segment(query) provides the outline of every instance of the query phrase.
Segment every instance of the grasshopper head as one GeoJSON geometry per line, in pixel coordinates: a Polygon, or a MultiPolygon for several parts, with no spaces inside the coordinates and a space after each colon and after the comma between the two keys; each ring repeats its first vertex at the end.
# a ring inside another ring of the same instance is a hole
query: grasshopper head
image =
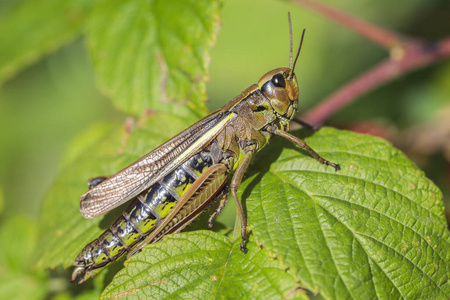
{"type": "Polygon", "coordinates": [[[296,76],[290,68],[279,68],[266,73],[258,82],[258,87],[267,99],[268,99],[272,109],[278,118],[287,121],[291,120],[295,116],[298,105],[298,94],[299,96],[298,84],[296,76]]]}
{"type": "Polygon", "coordinates": [[[303,29],[302,35],[296,56],[292,64],[292,34],[291,15],[288,14],[291,45],[289,60],[289,68],[281,68],[273,70],[265,74],[258,82],[258,86],[261,91],[268,100],[276,117],[282,126],[284,128],[289,129],[289,121],[292,120],[297,112],[298,102],[298,83],[294,71],[300,51],[302,48],[303,39],[305,35],[305,30],[303,29]]]}
{"type": "Polygon", "coordinates": [[[269,101],[271,107],[281,125],[287,129],[289,121],[293,119],[297,111],[298,105],[298,98],[299,92],[297,79],[294,71],[297,60],[299,56],[305,32],[305,29],[303,31],[298,50],[294,62],[292,60],[293,55],[292,51],[293,47],[292,30],[290,15],[288,13],[290,33],[290,68],[279,68],[271,71],[262,76],[258,83],[258,86],[261,91],[269,101]]]}

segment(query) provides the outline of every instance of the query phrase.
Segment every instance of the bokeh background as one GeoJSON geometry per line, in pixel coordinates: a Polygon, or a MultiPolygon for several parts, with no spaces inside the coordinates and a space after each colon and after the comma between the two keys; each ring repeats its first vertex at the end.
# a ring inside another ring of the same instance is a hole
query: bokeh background
{"type": "MultiPolygon", "coordinates": [[[[41,202],[58,174],[58,167],[70,140],[97,121],[125,122],[126,116],[114,109],[110,101],[98,91],[94,72],[85,48],[83,38],[69,42],[59,50],[44,57],[9,80],[0,89],[0,225],[9,218],[20,216],[32,224],[38,220],[41,202]]],[[[296,45],[302,29],[306,27],[306,37],[296,70],[300,85],[300,111],[305,111],[350,80],[388,56],[385,50],[353,32],[302,7],[286,1],[264,0],[224,1],[221,20],[222,24],[215,46],[211,49],[210,78],[207,87],[210,111],[219,108],[271,69],[289,65],[289,36],[287,12],[291,12],[296,45]]],[[[442,190],[447,209],[450,203],[450,61],[446,60],[406,75],[369,93],[328,120],[327,125],[379,135],[389,140],[415,161],[442,190]]],[[[337,2],[326,1],[348,13],[404,35],[433,41],[450,35],[450,1],[409,0],[395,1],[346,0],[337,2]]],[[[6,0],[0,7],[0,14],[10,3],[6,0]]],[[[0,39],[0,56],[5,46],[0,39]]]]}

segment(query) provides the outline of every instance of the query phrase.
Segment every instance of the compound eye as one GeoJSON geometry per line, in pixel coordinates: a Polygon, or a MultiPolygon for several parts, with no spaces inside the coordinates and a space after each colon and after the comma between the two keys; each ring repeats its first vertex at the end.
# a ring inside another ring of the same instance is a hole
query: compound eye
{"type": "Polygon", "coordinates": [[[277,74],[273,76],[271,80],[274,86],[276,87],[285,88],[286,86],[285,80],[282,74],[277,74]]]}

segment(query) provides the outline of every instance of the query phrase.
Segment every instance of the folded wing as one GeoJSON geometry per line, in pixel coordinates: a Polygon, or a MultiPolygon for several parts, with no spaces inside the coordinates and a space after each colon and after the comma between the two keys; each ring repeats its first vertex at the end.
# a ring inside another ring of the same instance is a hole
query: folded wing
{"type": "Polygon", "coordinates": [[[218,135],[233,118],[235,113],[227,111],[219,111],[204,118],[155,149],[134,163],[115,174],[96,186],[80,197],[80,212],[86,218],[93,218],[117,207],[140,194],[143,191],[147,189],[163,178],[173,170],[202,149],[218,135]]]}

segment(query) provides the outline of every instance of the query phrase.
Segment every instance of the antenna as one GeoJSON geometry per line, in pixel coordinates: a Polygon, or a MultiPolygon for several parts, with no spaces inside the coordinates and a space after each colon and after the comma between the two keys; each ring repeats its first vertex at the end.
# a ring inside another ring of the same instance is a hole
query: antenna
{"type": "Polygon", "coordinates": [[[289,11],[288,13],[289,30],[290,34],[290,54],[289,67],[292,71],[292,63],[293,45],[293,40],[292,27],[290,13],[289,11]]]}
{"type": "Polygon", "coordinates": [[[304,37],[305,33],[305,29],[303,29],[303,30],[300,43],[299,46],[298,51],[295,58],[294,63],[292,63],[293,45],[292,22],[291,24],[291,21],[290,12],[288,12],[289,29],[290,35],[290,56],[289,67],[291,70],[291,72],[289,76],[288,76],[290,80],[292,78],[294,73],[294,69],[296,64],[301,50],[304,37]]]}
{"type": "Polygon", "coordinates": [[[301,40],[299,46],[298,51],[296,57],[294,61],[294,63],[291,69],[292,70],[292,74],[293,74],[295,66],[299,56],[301,50],[304,37],[305,33],[305,29],[303,29],[302,34],[301,40]]]}

